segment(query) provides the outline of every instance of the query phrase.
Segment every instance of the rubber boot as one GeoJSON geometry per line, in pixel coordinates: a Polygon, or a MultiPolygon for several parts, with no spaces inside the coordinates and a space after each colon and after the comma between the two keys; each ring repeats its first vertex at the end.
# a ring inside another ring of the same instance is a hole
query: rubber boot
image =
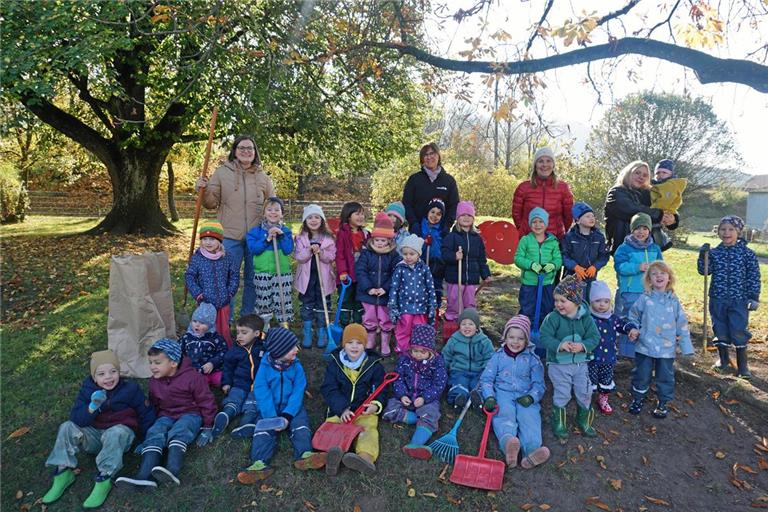
{"type": "Polygon", "coordinates": [[[372,475],[376,473],[376,468],[373,457],[367,453],[352,453],[350,452],[343,455],[342,462],[345,467],[368,475],[372,475]]]}
{"type": "Polygon", "coordinates": [[[312,347],[313,333],[313,328],[312,330],[313,325],[311,320],[304,320],[303,323],[303,333],[302,348],[308,349],[312,347]]]}
{"type": "Polygon", "coordinates": [[[609,402],[609,393],[600,392],[598,399],[598,407],[601,413],[605,415],[609,415],[613,413],[613,409],[609,402]]]}
{"type": "Polygon", "coordinates": [[[68,487],[74,483],[76,476],[72,468],[66,468],[55,474],[50,488],[42,499],[42,504],[49,504],[55,502],[60,498],[68,487]]]}
{"type": "Polygon", "coordinates": [[[748,368],[747,353],[747,347],[739,347],[736,349],[737,363],[738,373],[738,377],[747,380],[751,379],[752,376],[748,368]]]}
{"type": "Polygon", "coordinates": [[[140,488],[145,487],[157,488],[157,483],[151,479],[152,473],[152,469],[158,465],[160,461],[162,453],[161,448],[151,447],[144,450],[141,455],[141,463],[138,473],[133,477],[120,477],[115,480],[115,485],[122,487],[132,486],[140,488]]]}
{"type": "Polygon", "coordinates": [[[253,412],[245,412],[242,416],[238,427],[232,430],[231,437],[245,439],[251,439],[255,432],[255,427],[257,415],[253,412]]]}
{"type": "Polygon", "coordinates": [[[387,357],[391,355],[390,346],[391,331],[381,331],[381,356],[387,357]]]}
{"type": "Polygon", "coordinates": [[[555,437],[561,440],[566,440],[568,437],[567,425],[566,410],[565,408],[557,407],[553,407],[552,422],[553,429],[553,433],[555,437]]]}
{"type": "Polygon", "coordinates": [[[226,429],[230,422],[232,418],[228,412],[234,412],[236,411],[227,404],[221,412],[217,413],[214,419],[214,423],[212,431],[212,438],[215,439],[219,437],[226,429]]]}
{"type": "Polygon", "coordinates": [[[727,346],[719,346],[718,344],[717,348],[719,356],[719,361],[713,365],[713,368],[720,373],[724,373],[729,372],[731,367],[730,364],[729,350],[727,346]]]}
{"type": "Polygon", "coordinates": [[[180,486],[179,475],[186,449],[186,445],[179,441],[171,441],[168,450],[166,465],[162,466],[158,465],[152,468],[152,474],[160,483],[173,483],[180,486]]]}
{"type": "Polygon", "coordinates": [[[580,406],[577,406],[577,413],[576,422],[583,435],[586,437],[597,437],[597,432],[592,426],[595,414],[593,406],[585,409],[580,406]]]}
{"type": "Polygon", "coordinates": [[[376,331],[368,331],[367,334],[366,349],[372,349],[375,347],[376,341],[376,331]]]}
{"type": "Polygon", "coordinates": [[[267,313],[269,314],[258,315],[263,319],[264,323],[264,327],[262,331],[265,335],[267,333],[270,327],[270,322],[272,317],[272,313],[267,313]]]}
{"type": "Polygon", "coordinates": [[[112,487],[110,476],[98,475],[92,491],[83,504],[83,507],[87,509],[92,508],[99,508],[104,504],[112,487]]]}
{"type": "Polygon", "coordinates": [[[317,347],[323,349],[327,346],[328,340],[328,330],[326,326],[318,324],[318,332],[317,347]]]}
{"type": "Polygon", "coordinates": [[[432,449],[425,445],[432,435],[431,431],[425,427],[417,426],[410,441],[403,449],[403,452],[416,459],[427,460],[432,456],[432,449]]]}

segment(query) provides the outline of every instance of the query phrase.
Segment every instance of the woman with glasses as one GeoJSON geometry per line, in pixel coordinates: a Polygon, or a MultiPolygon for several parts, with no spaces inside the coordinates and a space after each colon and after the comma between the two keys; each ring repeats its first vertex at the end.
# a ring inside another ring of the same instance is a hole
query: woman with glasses
{"type": "Polygon", "coordinates": [[[438,198],[442,200],[445,205],[445,214],[442,225],[446,233],[450,230],[455,219],[456,207],[459,201],[459,193],[455,179],[442,168],[439,149],[436,143],[432,142],[422,147],[419,154],[421,167],[420,171],[410,176],[405,185],[402,198],[402,202],[405,207],[406,217],[410,230],[418,234],[421,220],[427,216],[428,206],[433,199],[438,198]]]}
{"type": "MultiPolygon", "coordinates": [[[[240,310],[240,316],[254,312],[255,302],[254,274],[252,257],[248,253],[245,236],[248,231],[261,222],[264,201],[269,198],[275,196],[274,186],[271,179],[263,170],[259,151],[253,139],[249,136],[240,136],[235,139],[226,162],[215,170],[210,179],[200,177],[196,184],[196,189],[204,188],[203,205],[209,209],[216,209],[218,219],[224,230],[223,248],[235,260],[238,270],[244,261],[245,266],[243,299],[240,310]]],[[[234,296],[230,303],[230,315],[234,315],[234,296]]]]}

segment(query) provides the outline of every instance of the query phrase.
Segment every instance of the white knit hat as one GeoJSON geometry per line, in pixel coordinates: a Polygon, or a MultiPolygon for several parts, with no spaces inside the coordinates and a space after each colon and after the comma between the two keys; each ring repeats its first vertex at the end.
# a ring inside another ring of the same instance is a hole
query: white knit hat
{"type": "Polygon", "coordinates": [[[404,238],[401,242],[399,251],[402,253],[402,249],[407,248],[414,250],[421,257],[424,240],[413,233],[404,238]]]}
{"type": "Polygon", "coordinates": [[[551,148],[547,147],[543,147],[539,149],[535,152],[533,160],[534,164],[535,164],[538,159],[544,156],[547,156],[555,160],[555,156],[553,151],[551,148]]]}
{"type": "Polygon", "coordinates": [[[304,207],[302,215],[302,223],[306,220],[308,216],[313,215],[317,215],[321,217],[325,222],[326,218],[322,209],[319,205],[313,203],[308,205],[304,207]]]}

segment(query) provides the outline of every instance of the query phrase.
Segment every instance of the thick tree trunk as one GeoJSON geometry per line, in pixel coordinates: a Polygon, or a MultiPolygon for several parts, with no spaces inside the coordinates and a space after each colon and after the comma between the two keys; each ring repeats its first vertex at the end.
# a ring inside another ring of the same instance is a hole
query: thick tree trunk
{"type": "Polygon", "coordinates": [[[179,218],[178,212],[176,208],[175,201],[174,193],[175,189],[175,177],[172,165],[172,162],[168,161],[166,163],[167,168],[168,184],[167,199],[168,203],[168,207],[172,222],[177,222],[179,218]]]}
{"type": "Polygon", "coordinates": [[[123,150],[120,154],[121,158],[113,160],[114,164],[108,167],[113,189],[113,200],[112,209],[99,224],[86,233],[91,234],[98,234],[106,232],[117,234],[170,235],[180,232],[169,222],[160,207],[158,192],[158,184],[163,158],[137,150],[123,150]]]}

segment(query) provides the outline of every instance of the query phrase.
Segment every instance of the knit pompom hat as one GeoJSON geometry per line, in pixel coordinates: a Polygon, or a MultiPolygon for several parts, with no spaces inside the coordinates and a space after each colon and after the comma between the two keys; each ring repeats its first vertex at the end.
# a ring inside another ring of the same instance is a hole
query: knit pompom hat
{"type": "Polygon", "coordinates": [[[302,214],[302,223],[311,215],[318,215],[323,221],[327,221],[325,215],[322,209],[319,205],[313,203],[308,205],[304,207],[302,214]]]}
{"type": "Polygon", "coordinates": [[[547,156],[553,159],[554,162],[555,157],[554,153],[552,149],[548,147],[542,147],[537,150],[534,155],[533,162],[535,168],[535,163],[542,157],[547,156]]]}
{"type": "Polygon", "coordinates": [[[364,327],[360,324],[355,323],[351,323],[344,328],[342,337],[341,346],[343,348],[347,342],[348,343],[353,340],[356,340],[364,345],[367,337],[367,332],[364,327]]]}
{"type": "Polygon", "coordinates": [[[652,228],[652,222],[651,218],[647,213],[639,212],[632,217],[630,223],[630,230],[633,231],[641,227],[645,227],[649,230],[653,229],[652,228]]]}
{"type": "Polygon", "coordinates": [[[265,349],[273,360],[279,359],[285,355],[298,345],[298,339],[292,331],[281,327],[271,327],[267,333],[265,344],[265,349]]]}
{"type": "Polygon", "coordinates": [[[393,215],[398,218],[401,222],[405,222],[405,208],[402,202],[394,202],[389,204],[385,209],[385,213],[389,215],[393,215]]]}
{"type": "Polygon", "coordinates": [[[463,320],[468,319],[472,321],[477,329],[480,330],[480,319],[478,311],[474,308],[466,308],[459,316],[457,321],[458,321],[459,326],[463,320]]]}
{"type": "Polygon", "coordinates": [[[457,206],[456,211],[456,217],[457,219],[463,215],[468,215],[474,218],[475,216],[475,209],[474,204],[470,201],[460,201],[457,206]]]}
{"type": "Polygon", "coordinates": [[[530,212],[528,217],[528,221],[529,227],[535,218],[541,219],[546,226],[549,222],[549,216],[548,212],[544,209],[540,207],[534,207],[530,212]]]}
{"type": "Polygon", "coordinates": [[[177,341],[170,338],[162,338],[154,343],[151,348],[162,352],[172,361],[178,363],[181,361],[182,353],[180,344],[177,341]]]}
{"type": "Polygon", "coordinates": [[[221,223],[214,221],[205,220],[199,229],[199,238],[207,237],[211,237],[216,239],[221,242],[224,237],[223,227],[221,223]]]}
{"type": "MultiPolygon", "coordinates": [[[[196,321],[208,326],[209,331],[215,332],[216,308],[211,303],[202,302],[194,311],[191,318],[191,321],[196,321]]],[[[192,330],[192,325],[190,321],[189,329],[192,330]]]]}
{"type": "Polygon", "coordinates": [[[674,162],[670,159],[663,159],[658,162],[655,167],[655,170],[661,169],[665,169],[669,170],[672,174],[673,177],[675,173],[675,166],[674,162]]]}
{"type": "Polygon", "coordinates": [[[590,212],[594,213],[594,211],[590,205],[585,202],[578,202],[573,205],[572,210],[572,216],[575,221],[577,221],[585,214],[590,212]]]}
{"type": "Polygon", "coordinates": [[[597,280],[591,283],[589,295],[589,301],[592,302],[603,299],[611,299],[612,295],[611,291],[608,285],[603,281],[597,280]]]}
{"type": "Polygon", "coordinates": [[[114,352],[110,350],[105,350],[92,353],[90,363],[90,373],[93,379],[94,378],[98,367],[104,364],[111,364],[120,372],[120,364],[119,360],[114,352]]]}
{"type": "Polygon", "coordinates": [[[574,275],[570,275],[560,281],[553,291],[553,295],[560,295],[564,297],[568,300],[578,305],[582,304],[583,298],[583,283],[574,275]]]}
{"type": "Polygon", "coordinates": [[[402,239],[399,250],[402,255],[402,250],[406,248],[412,249],[421,256],[422,252],[423,243],[424,243],[423,239],[414,234],[410,234],[402,239]]]}
{"type": "Polygon", "coordinates": [[[739,216],[733,215],[727,215],[720,220],[718,227],[724,223],[730,224],[740,233],[744,230],[745,224],[743,220],[739,216]]]}
{"type": "Polygon", "coordinates": [[[508,333],[511,328],[516,328],[520,329],[524,333],[526,340],[530,340],[530,332],[531,326],[530,319],[523,315],[516,315],[509,320],[505,325],[502,335],[501,342],[503,343],[506,338],[508,333]]]}
{"type": "Polygon", "coordinates": [[[437,208],[441,211],[442,215],[445,215],[445,204],[443,200],[439,198],[434,198],[432,199],[431,199],[427,206],[427,213],[433,209],[433,208],[437,208]]]}
{"type": "Polygon", "coordinates": [[[436,330],[429,324],[419,324],[413,327],[410,343],[411,348],[420,348],[428,350],[434,353],[435,351],[435,342],[436,330]]]}
{"type": "Polygon", "coordinates": [[[391,239],[395,237],[394,228],[394,224],[386,212],[380,212],[375,215],[373,228],[370,234],[371,238],[384,238],[391,239]]]}

